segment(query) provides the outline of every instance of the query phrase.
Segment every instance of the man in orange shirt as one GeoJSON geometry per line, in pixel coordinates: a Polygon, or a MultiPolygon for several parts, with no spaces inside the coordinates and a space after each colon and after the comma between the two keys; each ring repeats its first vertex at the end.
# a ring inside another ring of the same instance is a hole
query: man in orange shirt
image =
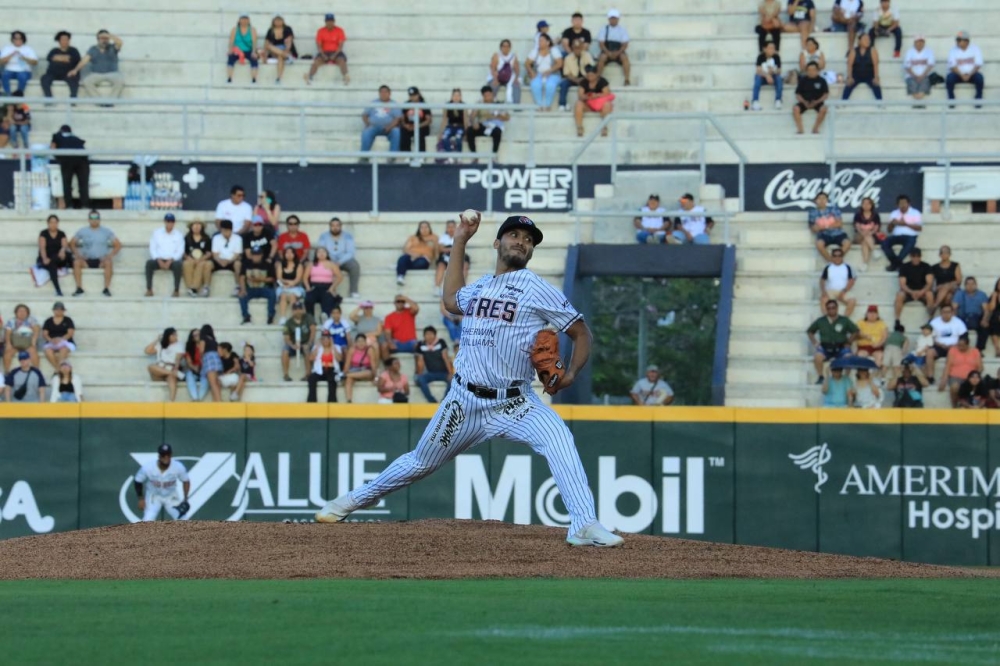
{"type": "Polygon", "coordinates": [[[317,53],[314,59],[309,72],[305,76],[306,83],[311,84],[313,77],[321,65],[331,63],[337,65],[341,71],[345,85],[351,81],[348,73],[347,58],[342,49],[343,45],[346,40],[346,35],[343,29],[335,24],[335,14],[329,13],[325,17],[325,25],[317,31],[316,36],[317,53]]]}

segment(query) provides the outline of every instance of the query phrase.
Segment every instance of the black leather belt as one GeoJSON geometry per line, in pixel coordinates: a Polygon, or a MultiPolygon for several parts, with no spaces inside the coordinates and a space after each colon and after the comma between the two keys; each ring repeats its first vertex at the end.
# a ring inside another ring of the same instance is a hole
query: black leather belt
{"type": "Polygon", "coordinates": [[[461,376],[456,373],[454,379],[459,385],[465,388],[477,397],[487,399],[510,399],[519,397],[523,393],[523,389],[517,386],[505,388],[495,388],[483,386],[465,382],[461,376]]]}

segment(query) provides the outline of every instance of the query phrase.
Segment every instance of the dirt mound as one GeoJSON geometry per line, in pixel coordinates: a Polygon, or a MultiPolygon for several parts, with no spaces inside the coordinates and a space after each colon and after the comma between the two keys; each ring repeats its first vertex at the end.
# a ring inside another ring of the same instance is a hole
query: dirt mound
{"type": "Polygon", "coordinates": [[[264,579],[315,578],[607,577],[707,578],[716,577],[779,578],[917,578],[988,576],[990,572],[881,560],[636,535],[627,536],[624,546],[616,549],[574,548],[564,543],[565,530],[535,526],[521,526],[492,521],[428,520],[398,523],[348,523],[338,525],[191,521],[125,525],[0,541],[0,579],[47,578],[96,579],[191,578],[264,579]]]}

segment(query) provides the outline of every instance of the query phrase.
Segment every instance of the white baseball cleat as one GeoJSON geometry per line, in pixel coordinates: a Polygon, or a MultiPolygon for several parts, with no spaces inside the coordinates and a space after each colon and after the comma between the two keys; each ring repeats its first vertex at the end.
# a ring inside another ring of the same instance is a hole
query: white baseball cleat
{"type": "Polygon", "coordinates": [[[344,521],[353,510],[350,506],[349,495],[329,501],[315,516],[315,521],[322,523],[335,523],[344,521]]]}
{"type": "Polygon", "coordinates": [[[575,534],[567,537],[567,541],[570,545],[579,546],[612,547],[619,546],[624,542],[623,538],[610,532],[599,523],[595,522],[586,527],[575,534]]]}

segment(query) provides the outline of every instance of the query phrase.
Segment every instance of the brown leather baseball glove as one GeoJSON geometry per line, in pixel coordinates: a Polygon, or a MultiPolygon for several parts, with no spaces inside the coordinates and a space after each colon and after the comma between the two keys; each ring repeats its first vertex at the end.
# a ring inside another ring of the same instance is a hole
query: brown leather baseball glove
{"type": "Polygon", "coordinates": [[[543,384],[545,393],[553,395],[557,392],[564,374],[565,369],[559,354],[558,334],[551,330],[542,330],[537,334],[534,346],[531,353],[532,364],[540,380],[543,384]]]}

